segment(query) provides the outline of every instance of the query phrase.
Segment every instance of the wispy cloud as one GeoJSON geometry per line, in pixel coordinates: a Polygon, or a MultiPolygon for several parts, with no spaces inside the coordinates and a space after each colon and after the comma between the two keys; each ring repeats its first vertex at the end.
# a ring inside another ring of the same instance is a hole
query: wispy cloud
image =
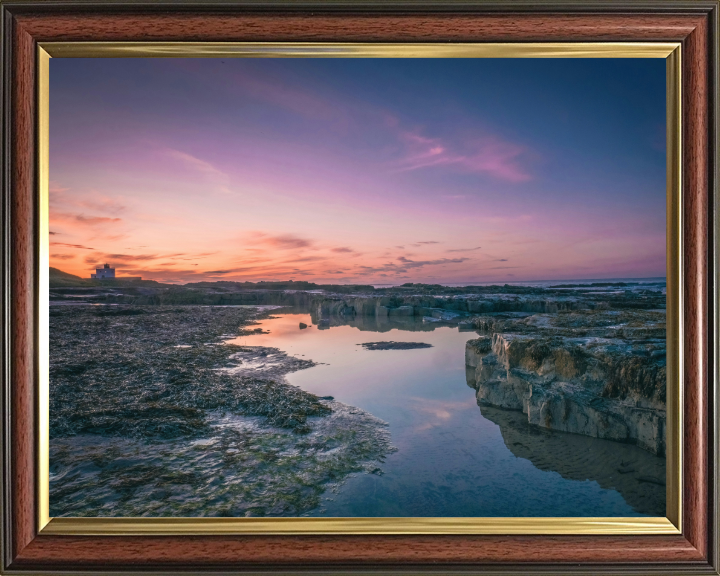
{"type": "Polygon", "coordinates": [[[520,163],[527,152],[526,147],[506,141],[496,135],[485,135],[469,139],[450,142],[443,139],[424,136],[417,131],[413,132],[400,132],[399,140],[405,145],[404,154],[395,162],[395,170],[401,172],[441,166],[464,172],[487,174],[497,179],[513,182],[525,182],[533,178],[520,163]]]}
{"type": "Polygon", "coordinates": [[[88,247],[83,245],[55,242],[50,242],[51,247],[52,246],[60,246],[68,248],[82,249],[87,250],[94,250],[94,248],[88,247]]]}
{"type": "Polygon", "coordinates": [[[70,190],[70,188],[62,186],[61,184],[55,181],[49,181],[49,193],[52,195],[57,195],[61,194],[70,190]]]}
{"type": "Polygon", "coordinates": [[[163,257],[157,254],[136,254],[102,253],[98,252],[85,257],[85,262],[88,264],[95,264],[109,261],[123,265],[138,262],[143,262],[157,260],[163,257]]]}
{"type": "Polygon", "coordinates": [[[59,212],[51,212],[50,220],[54,222],[64,222],[84,226],[92,226],[114,224],[122,221],[122,219],[117,217],[99,216],[87,216],[83,213],[79,214],[75,214],[59,212]]]}
{"type": "Polygon", "coordinates": [[[404,268],[417,268],[427,266],[443,265],[466,262],[469,258],[454,258],[450,259],[446,258],[432,260],[418,261],[414,261],[402,256],[398,258],[404,268]]]}
{"type": "Polygon", "coordinates": [[[119,222],[123,219],[115,217],[93,216],[86,216],[83,214],[79,214],[74,216],[75,221],[81,224],[94,226],[100,224],[107,224],[119,222]]]}
{"type": "MultiPolygon", "coordinates": [[[[397,79],[383,73],[387,83],[381,91],[354,78],[329,74],[328,63],[278,61],[270,68],[258,59],[206,66],[198,61],[168,60],[169,76],[159,69],[150,80],[148,98],[169,86],[186,85],[206,104],[199,108],[183,98],[168,106],[158,99],[142,136],[132,110],[105,101],[116,135],[99,148],[93,124],[72,123],[72,131],[54,136],[51,194],[51,240],[55,266],[86,276],[91,264],[107,261],[123,273],[164,280],[215,278],[233,280],[349,278],[366,283],[436,279],[437,283],[505,278],[508,268],[521,266],[523,278],[549,277],[541,271],[555,267],[565,275],[587,266],[589,274],[597,270],[619,271],[622,257],[634,258],[638,271],[663,268],[665,222],[662,177],[649,163],[628,161],[631,142],[623,142],[622,162],[616,163],[617,150],[603,150],[598,137],[570,142],[588,157],[563,169],[564,132],[552,133],[519,117],[511,103],[461,90],[445,96],[430,81],[422,98],[396,98],[407,82],[424,82],[421,71],[399,66],[397,79]]],[[[88,74],[87,83],[65,78],[67,112],[82,115],[100,77],[88,74]]],[[[649,143],[640,131],[636,137],[647,154],[649,143]]],[[[363,65],[367,78],[379,78],[363,65]]],[[[111,74],[106,81],[121,86],[111,74]]]]}
{"type": "Polygon", "coordinates": [[[51,217],[62,216],[63,213],[68,214],[88,210],[105,215],[116,216],[121,213],[126,211],[126,207],[120,198],[107,196],[94,189],[86,190],[72,190],[57,183],[55,183],[50,186],[51,217]]]}
{"type": "Polygon", "coordinates": [[[405,273],[409,270],[423,268],[429,266],[442,266],[450,264],[460,264],[470,259],[466,258],[452,258],[454,259],[445,258],[432,260],[416,261],[401,256],[396,259],[399,263],[391,262],[378,266],[359,266],[358,268],[362,270],[366,273],[391,272],[396,273],[405,273]]]}
{"type": "Polygon", "coordinates": [[[471,252],[476,251],[481,249],[480,245],[477,247],[472,248],[456,249],[449,249],[445,251],[448,252],[453,253],[464,252],[471,252]]]}
{"type": "Polygon", "coordinates": [[[289,234],[274,235],[261,232],[252,232],[251,237],[252,241],[256,244],[264,245],[274,249],[285,250],[314,248],[314,241],[300,236],[288,233],[289,234]]]}
{"type": "Polygon", "coordinates": [[[202,175],[215,185],[222,192],[227,193],[231,192],[229,187],[230,181],[230,177],[227,173],[208,161],[204,160],[186,152],[170,148],[166,148],[163,152],[168,156],[179,161],[188,168],[202,175]]]}
{"type": "Polygon", "coordinates": [[[328,120],[336,123],[347,124],[350,120],[346,107],[340,105],[336,100],[320,94],[307,86],[299,86],[289,81],[263,75],[258,72],[246,70],[245,72],[236,76],[237,86],[244,93],[262,101],[311,118],[328,120]]]}
{"type": "Polygon", "coordinates": [[[185,254],[180,254],[173,256],[169,256],[166,258],[173,260],[181,260],[185,261],[200,260],[206,258],[209,256],[219,253],[216,251],[208,252],[191,255],[185,254]]]}
{"type": "Polygon", "coordinates": [[[353,120],[350,111],[355,107],[345,104],[347,97],[343,95],[333,95],[330,85],[319,89],[300,79],[296,79],[289,75],[285,77],[267,73],[260,67],[255,67],[251,63],[241,67],[222,67],[221,78],[217,79],[218,69],[200,65],[196,62],[179,60],[172,64],[195,74],[200,82],[215,85],[220,85],[232,91],[236,99],[251,100],[316,121],[321,121],[344,127],[353,120]]]}
{"type": "Polygon", "coordinates": [[[117,253],[97,251],[84,257],[84,262],[89,265],[95,265],[106,262],[111,263],[121,268],[130,266],[145,265],[152,262],[154,266],[169,268],[177,268],[177,258],[191,255],[183,253],[117,253]]]}
{"type": "Polygon", "coordinates": [[[126,211],[126,206],[117,200],[97,194],[93,194],[93,199],[82,199],[78,200],[77,204],[82,207],[98,212],[115,216],[126,211]]]}

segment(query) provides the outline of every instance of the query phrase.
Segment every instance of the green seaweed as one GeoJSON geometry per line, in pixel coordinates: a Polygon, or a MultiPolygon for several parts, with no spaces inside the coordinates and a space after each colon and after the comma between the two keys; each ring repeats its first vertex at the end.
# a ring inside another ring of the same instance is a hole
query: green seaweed
{"type": "Polygon", "coordinates": [[[392,449],[387,424],[362,411],[319,398],[287,383],[285,373],[314,366],[312,361],[290,357],[274,348],[244,347],[222,342],[264,313],[252,308],[101,306],[66,306],[54,308],[50,323],[50,462],[51,466],[50,503],[52,516],[199,516],[300,515],[319,505],[321,493],[354,473],[378,466],[392,449]]]}

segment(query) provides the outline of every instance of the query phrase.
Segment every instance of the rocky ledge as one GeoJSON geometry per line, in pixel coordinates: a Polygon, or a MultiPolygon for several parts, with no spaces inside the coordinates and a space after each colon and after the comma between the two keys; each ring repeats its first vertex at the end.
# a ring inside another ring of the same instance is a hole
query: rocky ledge
{"type": "Polygon", "coordinates": [[[367,350],[406,350],[432,347],[432,344],[417,342],[406,342],[385,341],[381,342],[372,342],[359,344],[367,350]]]}
{"type": "Polygon", "coordinates": [[[468,368],[468,383],[475,388],[478,404],[523,411],[529,423],[549,429],[635,444],[659,456],[665,455],[666,393],[666,316],[664,310],[584,310],[517,317],[511,314],[499,314],[476,317],[471,322],[482,336],[466,344],[466,364],[468,368]]]}

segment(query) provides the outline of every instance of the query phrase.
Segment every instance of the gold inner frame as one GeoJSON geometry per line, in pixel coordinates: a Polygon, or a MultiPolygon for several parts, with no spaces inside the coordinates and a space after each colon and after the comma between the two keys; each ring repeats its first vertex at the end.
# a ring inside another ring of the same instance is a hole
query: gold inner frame
{"type": "Polygon", "coordinates": [[[682,362],[682,225],[681,187],[682,183],[681,124],[681,43],[588,43],[402,44],[314,43],[48,42],[38,44],[37,71],[37,115],[38,235],[38,332],[39,336],[37,413],[38,425],[37,462],[38,529],[42,534],[63,535],[304,534],[566,534],[601,535],[680,534],[682,529],[682,362]],[[50,518],[49,513],[49,106],[49,60],[53,57],[135,58],[142,57],[227,57],[519,58],[662,58],[666,59],[667,187],[666,229],[667,279],[667,344],[666,517],[649,518],[611,517],[399,518],[50,518]]]}

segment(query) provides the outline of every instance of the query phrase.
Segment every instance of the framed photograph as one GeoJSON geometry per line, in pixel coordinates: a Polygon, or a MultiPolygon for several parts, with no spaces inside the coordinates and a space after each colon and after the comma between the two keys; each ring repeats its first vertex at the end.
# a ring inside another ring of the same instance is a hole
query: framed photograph
{"type": "Polygon", "coordinates": [[[717,2],[558,4],[489,3],[351,4],[29,1],[2,2],[3,182],[3,574],[237,572],[439,572],[718,573],[717,197],[717,2]]]}

